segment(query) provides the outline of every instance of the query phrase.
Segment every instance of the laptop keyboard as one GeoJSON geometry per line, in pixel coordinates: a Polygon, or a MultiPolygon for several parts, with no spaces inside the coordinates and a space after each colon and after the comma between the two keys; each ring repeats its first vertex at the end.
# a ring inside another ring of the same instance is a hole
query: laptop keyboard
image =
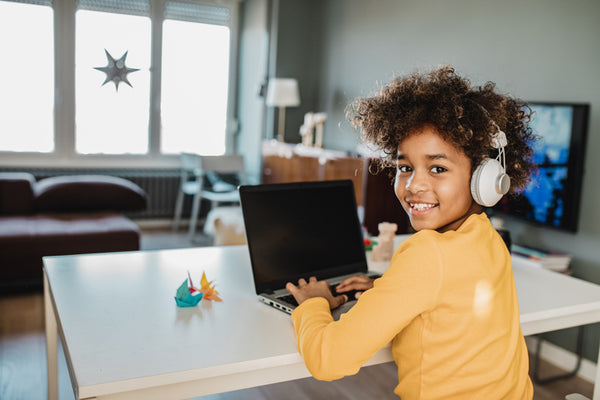
{"type": "Polygon", "coordinates": [[[286,295],[284,296],[278,297],[279,300],[286,302],[294,306],[295,307],[299,305],[293,296],[294,295],[286,295]]]}

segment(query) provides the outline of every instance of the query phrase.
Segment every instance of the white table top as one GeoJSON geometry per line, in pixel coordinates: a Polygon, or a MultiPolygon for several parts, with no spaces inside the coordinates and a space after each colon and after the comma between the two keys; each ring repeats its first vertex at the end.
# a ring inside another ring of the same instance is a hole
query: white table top
{"type": "Polygon", "coordinates": [[[600,286],[583,280],[570,277],[563,274],[540,268],[536,268],[519,261],[519,257],[513,257],[513,272],[518,295],[521,326],[524,336],[575,326],[587,324],[592,320],[600,321],[600,286]]]}
{"type": "MultiPolygon", "coordinates": [[[[47,275],[58,316],[59,332],[72,368],[76,387],[80,398],[159,385],[175,384],[188,381],[291,365],[304,366],[297,350],[295,336],[289,315],[260,303],[255,295],[248,252],[246,246],[231,246],[171,250],[48,257],[44,258],[47,275]],[[214,280],[224,302],[202,301],[197,307],[178,308],[173,298],[178,287],[187,278],[187,270],[198,284],[204,270],[209,280],[214,280]]],[[[515,265],[514,270],[519,298],[523,333],[527,335],[582,324],[600,321],[600,286],[548,271],[515,265]]],[[[392,360],[388,348],[377,354],[380,362],[392,360]]],[[[385,269],[385,264],[370,264],[374,270],[385,269]]],[[[309,376],[304,368],[300,375],[309,376]]],[[[294,378],[301,378],[296,370],[294,378]]],[[[207,389],[206,394],[217,390],[207,389]]]]}
{"type": "MultiPolygon", "coordinates": [[[[97,391],[110,390],[111,382],[140,379],[180,371],[192,370],[195,377],[219,373],[223,370],[231,372],[256,368],[265,363],[290,363],[301,359],[295,352],[296,344],[289,315],[258,302],[252,282],[248,252],[246,246],[233,246],[161,251],[116,253],[99,255],[54,257],[45,258],[46,269],[63,333],[74,368],[81,398],[92,396],[97,391]],[[202,301],[198,306],[190,308],[177,307],[174,300],[175,291],[187,276],[187,270],[198,284],[204,270],[209,280],[214,280],[223,302],[202,301]],[[265,339],[268,329],[276,333],[265,339]]],[[[131,382],[133,388],[144,382],[131,382]]]]}

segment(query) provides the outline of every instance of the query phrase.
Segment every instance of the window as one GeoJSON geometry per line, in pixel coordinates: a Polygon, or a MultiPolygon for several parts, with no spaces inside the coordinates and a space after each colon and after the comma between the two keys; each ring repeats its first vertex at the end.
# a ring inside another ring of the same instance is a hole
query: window
{"type": "Polygon", "coordinates": [[[185,151],[208,155],[224,154],[226,145],[227,100],[229,71],[230,31],[226,24],[229,18],[228,9],[182,3],[168,2],[166,6],[165,20],[163,24],[161,115],[162,126],[161,151],[165,153],[177,153],[185,151]]]}
{"type": "Polygon", "coordinates": [[[180,151],[191,151],[203,154],[223,154],[233,142],[227,124],[232,120],[233,69],[238,0],[0,0],[0,35],[18,39],[0,41],[0,51],[17,62],[0,63],[0,73],[8,84],[0,93],[0,149],[3,159],[24,160],[29,156],[32,161],[45,152],[44,161],[57,160],[74,165],[93,165],[95,159],[105,165],[107,159],[130,166],[172,166],[180,151]],[[127,82],[110,80],[106,69],[111,59],[118,62],[123,56],[127,82]]]}
{"type": "Polygon", "coordinates": [[[148,152],[149,136],[150,66],[151,45],[150,47],[151,25],[150,17],[83,10],[78,10],[76,16],[76,128],[75,148],[77,153],[88,154],[100,153],[107,154],[143,154],[148,152]],[[127,81],[107,82],[108,74],[95,68],[109,65],[109,56],[118,61],[125,55],[124,66],[137,70],[126,74],[127,81]]]}
{"type": "Polygon", "coordinates": [[[54,80],[53,11],[48,0],[47,4],[23,4],[0,1],[0,53],[3,60],[0,64],[0,76],[2,80],[2,88],[0,92],[0,151],[29,152],[39,152],[46,153],[54,151],[54,80]]]}

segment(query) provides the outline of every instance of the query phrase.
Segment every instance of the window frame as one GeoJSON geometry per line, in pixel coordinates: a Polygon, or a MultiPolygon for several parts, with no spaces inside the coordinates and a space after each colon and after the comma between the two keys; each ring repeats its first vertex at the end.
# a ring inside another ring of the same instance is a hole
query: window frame
{"type": "MultiPolygon", "coordinates": [[[[75,14],[77,10],[76,0],[53,0],[52,5],[54,13],[55,90],[54,131],[55,151],[49,153],[0,151],[4,167],[63,167],[72,168],[79,167],[104,168],[108,165],[115,168],[169,168],[180,167],[179,155],[160,154],[160,98],[161,92],[163,11],[168,0],[150,0],[151,36],[151,45],[149,135],[149,153],[137,155],[79,154],[75,152],[75,14]]],[[[237,133],[236,107],[239,22],[239,4],[241,0],[176,0],[182,2],[227,7],[230,11],[230,59],[227,111],[226,140],[226,153],[234,153],[237,133]]]]}

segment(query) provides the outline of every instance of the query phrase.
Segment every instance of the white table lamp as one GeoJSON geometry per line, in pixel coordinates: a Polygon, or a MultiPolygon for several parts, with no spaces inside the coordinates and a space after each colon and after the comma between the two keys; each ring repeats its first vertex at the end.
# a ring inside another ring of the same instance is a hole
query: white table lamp
{"type": "Polygon", "coordinates": [[[284,141],[285,120],[285,108],[300,105],[300,99],[297,80],[290,78],[272,78],[269,80],[266,98],[266,104],[269,106],[274,106],[279,107],[278,128],[278,140],[282,142],[284,141]]]}

